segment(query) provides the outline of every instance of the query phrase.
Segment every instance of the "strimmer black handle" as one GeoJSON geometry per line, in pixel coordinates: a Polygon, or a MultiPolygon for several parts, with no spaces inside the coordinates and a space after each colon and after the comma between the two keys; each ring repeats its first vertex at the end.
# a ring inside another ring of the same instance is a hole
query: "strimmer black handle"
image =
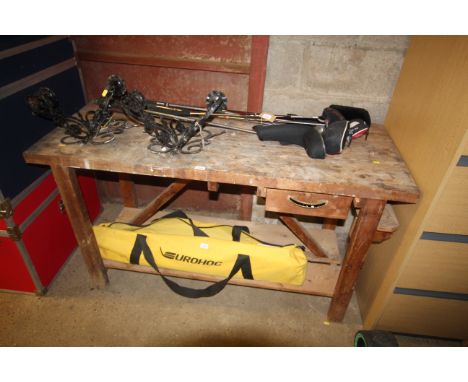
{"type": "Polygon", "coordinates": [[[312,158],[319,159],[325,158],[325,148],[322,137],[318,130],[313,126],[308,125],[290,124],[280,124],[276,125],[258,125],[253,127],[256,132],[259,139],[263,141],[277,141],[283,144],[294,144],[305,148],[307,155],[312,158]]]}
{"type": "Polygon", "coordinates": [[[280,124],[276,125],[258,125],[253,127],[256,132],[259,139],[263,141],[277,141],[283,144],[293,144],[298,145],[303,147],[303,139],[305,134],[314,127],[308,125],[292,124],[280,124]]]}
{"type": "Polygon", "coordinates": [[[326,150],[324,141],[322,136],[316,128],[312,128],[305,134],[303,139],[304,141],[304,147],[308,156],[311,158],[320,159],[324,159],[326,155],[326,150]]]}

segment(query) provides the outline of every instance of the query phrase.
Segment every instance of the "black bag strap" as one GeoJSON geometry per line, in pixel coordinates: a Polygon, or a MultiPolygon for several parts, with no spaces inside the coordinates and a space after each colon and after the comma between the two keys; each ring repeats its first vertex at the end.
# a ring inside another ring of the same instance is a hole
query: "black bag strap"
{"type": "Polygon", "coordinates": [[[168,218],[177,218],[184,219],[188,220],[189,224],[192,228],[195,237],[196,236],[208,237],[208,235],[193,223],[192,219],[187,216],[182,210],[176,210],[164,216],[157,220],[160,220],[168,218]]]}
{"type": "MultiPolygon", "coordinates": [[[[250,257],[247,255],[238,254],[236,261],[228,277],[209,286],[203,289],[197,289],[185,287],[178,284],[161,274],[163,280],[170,289],[179,295],[190,298],[210,297],[219,293],[227,284],[232,277],[241,269],[244,279],[253,279],[253,276],[251,268],[250,257]]],[[[139,264],[139,260],[142,250],[145,259],[159,274],[160,272],[144,235],[137,234],[136,240],[130,256],[130,263],[135,264],[139,264]]]]}
{"type": "Polygon", "coordinates": [[[189,217],[181,210],[176,210],[172,212],[163,216],[157,220],[163,219],[170,218],[178,218],[189,219],[189,217]]]}
{"type": "Polygon", "coordinates": [[[232,228],[232,237],[233,241],[239,242],[240,241],[240,237],[242,232],[250,233],[249,228],[246,226],[242,226],[234,225],[232,228]]]}

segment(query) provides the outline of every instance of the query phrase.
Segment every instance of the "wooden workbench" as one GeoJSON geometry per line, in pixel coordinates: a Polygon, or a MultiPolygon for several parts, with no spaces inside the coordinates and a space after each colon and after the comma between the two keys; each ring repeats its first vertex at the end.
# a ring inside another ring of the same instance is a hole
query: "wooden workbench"
{"type": "MultiPolygon", "coordinates": [[[[387,201],[415,203],[419,196],[419,191],[403,160],[384,127],[373,125],[367,140],[359,138],[340,155],[330,156],[323,160],[309,158],[302,147],[281,145],[275,142],[262,142],[254,135],[231,131],[217,137],[200,153],[191,155],[175,154],[155,154],[146,149],[150,138],[141,127],[134,127],[117,136],[113,142],[103,145],[60,145],[64,130],[57,128],[26,151],[24,157],[28,163],[50,165],[67,210],[84,259],[95,287],[104,287],[108,282],[106,269],[113,267],[147,272],[147,267],[116,265],[101,258],[76,178],[75,169],[84,169],[172,178],[174,182],[163,196],[150,204],[150,208],[140,216],[140,221],[145,220],[158,210],[165,200],[174,196],[191,180],[207,182],[210,190],[216,190],[219,183],[235,184],[256,187],[258,196],[265,197],[265,210],[277,212],[282,221],[312,252],[306,284],[302,289],[247,280],[232,282],[240,284],[332,297],[327,319],[342,321],[352,295],[353,289],[369,247],[379,232],[378,226],[387,201]],[[321,244],[321,236],[304,229],[293,216],[297,215],[316,216],[334,219],[345,219],[351,208],[357,208],[359,212],[353,224],[344,261],[328,255],[327,244],[321,244]],[[313,209],[299,207],[293,200],[310,203],[325,201],[324,207],[313,209]],[[322,281],[329,286],[319,286],[322,281]]],[[[186,277],[211,280],[205,276],[185,275],[186,277]]],[[[237,127],[251,128],[244,123],[235,122],[237,127]]],[[[167,272],[174,276],[185,277],[182,273],[167,272]]],[[[264,228],[258,227],[259,231],[267,233],[264,228]]]]}

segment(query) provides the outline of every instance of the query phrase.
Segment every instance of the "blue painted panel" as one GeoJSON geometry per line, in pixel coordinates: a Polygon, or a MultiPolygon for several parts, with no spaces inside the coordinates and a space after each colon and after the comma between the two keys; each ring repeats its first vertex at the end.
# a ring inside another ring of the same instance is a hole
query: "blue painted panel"
{"type": "Polygon", "coordinates": [[[4,50],[35,41],[49,36],[16,36],[12,35],[10,36],[0,36],[0,50],[4,50]]]}
{"type": "Polygon", "coordinates": [[[427,297],[447,299],[457,300],[468,301],[468,294],[458,293],[439,291],[426,290],[407,288],[400,288],[398,287],[394,289],[394,293],[396,294],[409,295],[423,297],[427,297]]]}
{"type": "Polygon", "coordinates": [[[468,244],[468,235],[454,234],[441,233],[424,231],[419,239],[423,240],[427,240],[440,241],[449,242],[464,243],[468,244]]]}
{"type": "Polygon", "coordinates": [[[464,155],[462,155],[459,160],[457,164],[457,166],[464,167],[468,167],[468,156],[464,155]]]}
{"type": "Polygon", "coordinates": [[[59,100],[61,109],[67,114],[72,114],[85,105],[78,70],[74,67],[31,87],[0,100],[0,114],[2,118],[2,129],[0,141],[0,188],[5,196],[13,198],[46,171],[49,167],[26,164],[22,156],[23,151],[29,147],[54,128],[53,123],[32,115],[25,101],[26,96],[32,94],[41,86],[47,86],[54,90],[59,100]]]}
{"type": "Polygon", "coordinates": [[[68,39],[64,39],[15,55],[0,60],[0,87],[16,81],[64,61],[73,57],[74,57],[74,53],[72,44],[68,39]]]}

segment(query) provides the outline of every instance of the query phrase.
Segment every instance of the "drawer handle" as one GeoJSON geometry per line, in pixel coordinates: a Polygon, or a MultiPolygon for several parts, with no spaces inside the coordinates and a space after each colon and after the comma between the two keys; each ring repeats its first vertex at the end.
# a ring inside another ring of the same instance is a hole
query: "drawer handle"
{"type": "Polygon", "coordinates": [[[328,200],[319,200],[315,202],[307,202],[301,201],[292,197],[293,196],[288,196],[288,200],[298,206],[303,208],[314,209],[320,208],[325,206],[328,204],[328,200]]]}

